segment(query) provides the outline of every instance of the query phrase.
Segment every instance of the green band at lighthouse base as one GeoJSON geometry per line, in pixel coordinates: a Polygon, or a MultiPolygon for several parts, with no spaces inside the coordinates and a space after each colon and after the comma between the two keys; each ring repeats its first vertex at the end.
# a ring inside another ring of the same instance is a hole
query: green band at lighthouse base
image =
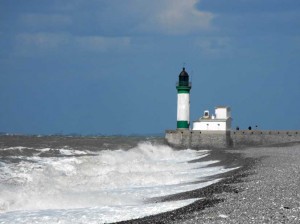
{"type": "Polygon", "coordinates": [[[178,94],[183,93],[190,93],[190,90],[186,89],[178,89],[177,93],[178,91],[178,94]]]}
{"type": "Polygon", "coordinates": [[[189,128],[189,124],[188,121],[177,121],[177,128],[187,128],[188,129],[189,128]]]}
{"type": "Polygon", "coordinates": [[[191,87],[189,86],[178,86],[176,87],[178,94],[181,93],[190,93],[190,91],[191,87]]]}

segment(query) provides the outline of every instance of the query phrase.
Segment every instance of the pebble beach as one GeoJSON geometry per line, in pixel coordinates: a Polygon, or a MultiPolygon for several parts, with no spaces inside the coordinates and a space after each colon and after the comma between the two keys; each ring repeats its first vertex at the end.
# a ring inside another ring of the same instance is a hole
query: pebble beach
{"type": "Polygon", "coordinates": [[[205,188],[179,195],[175,195],[164,200],[182,199],[196,197],[202,198],[202,199],[186,207],[170,212],[148,217],[141,219],[128,221],[122,223],[184,223],[188,224],[197,223],[294,223],[300,223],[300,142],[280,145],[264,147],[252,147],[240,149],[232,149],[220,151],[215,151],[215,156],[221,156],[227,164],[240,165],[240,169],[233,172],[224,177],[220,182],[205,188]]]}

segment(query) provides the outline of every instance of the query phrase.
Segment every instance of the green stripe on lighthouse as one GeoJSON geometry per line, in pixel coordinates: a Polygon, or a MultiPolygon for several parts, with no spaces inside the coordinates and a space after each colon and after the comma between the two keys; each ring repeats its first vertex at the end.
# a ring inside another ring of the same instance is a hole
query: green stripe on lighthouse
{"type": "Polygon", "coordinates": [[[188,121],[177,121],[177,128],[189,128],[189,124],[188,121]]]}
{"type": "Polygon", "coordinates": [[[190,89],[181,89],[177,88],[178,95],[180,93],[190,93],[190,89]]]}

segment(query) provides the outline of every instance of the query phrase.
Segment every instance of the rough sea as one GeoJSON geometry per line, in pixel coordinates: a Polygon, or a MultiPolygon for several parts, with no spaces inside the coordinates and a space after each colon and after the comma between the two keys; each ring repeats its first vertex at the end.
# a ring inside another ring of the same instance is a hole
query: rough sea
{"type": "Polygon", "coordinates": [[[195,202],[198,198],[177,201],[159,202],[157,198],[198,189],[220,181],[216,176],[234,169],[221,166],[218,160],[207,160],[206,157],[210,154],[210,150],[194,150],[190,149],[176,150],[164,144],[163,137],[88,137],[54,136],[5,136],[0,136],[0,223],[41,223],[45,224],[52,223],[107,223],[134,219],[177,209],[195,202]]]}

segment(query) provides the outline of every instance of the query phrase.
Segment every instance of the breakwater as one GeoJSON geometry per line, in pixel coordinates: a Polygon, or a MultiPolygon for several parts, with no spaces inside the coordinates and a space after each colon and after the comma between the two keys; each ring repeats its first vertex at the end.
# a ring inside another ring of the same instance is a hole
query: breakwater
{"type": "Polygon", "coordinates": [[[239,147],[252,146],[269,145],[283,143],[295,142],[300,141],[300,130],[289,130],[285,131],[281,130],[247,130],[225,131],[196,131],[180,129],[175,130],[166,130],[165,137],[166,143],[174,147],[180,148],[184,147],[193,148],[224,148],[239,147]]]}

